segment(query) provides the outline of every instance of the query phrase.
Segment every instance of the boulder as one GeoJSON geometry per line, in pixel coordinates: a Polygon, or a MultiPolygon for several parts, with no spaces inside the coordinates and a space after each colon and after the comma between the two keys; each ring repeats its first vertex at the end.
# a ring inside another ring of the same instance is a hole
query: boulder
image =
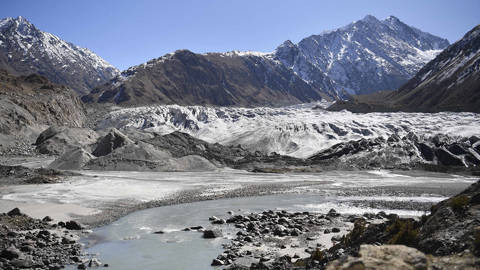
{"type": "Polygon", "coordinates": [[[13,209],[6,214],[11,217],[15,216],[19,216],[22,215],[22,214],[19,208],[15,208],[13,209]]]}
{"type": "Polygon", "coordinates": [[[10,247],[5,249],[0,253],[0,258],[3,258],[8,260],[12,260],[23,256],[23,253],[19,250],[13,246],[10,247]]]}
{"type": "Polygon", "coordinates": [[[473,251],[480,253],[480,249],[477,243],[480,239],[480,222],[478,222],[480,214],[478,210],[480,199],[480,180],[461,193],[447,200],[441,202],[433,206],[431,210],[431,214],[426,218],[420,229],[418,236],[418,249],[429,254],[440,255],[446,255],[461,252],[467,249],[473,251]]]}
{"type": "Polygon", "coordinates": [[[69,230],[82,230],[83,228],[79,223],[73,220],[69,221],[65,223],[65,228],[69,230]]]}
{"type": "Polygon", "coordinates": [[[221,231],[217,230],[205,230],[203,233],[203,238],[207,239],[211,239],[221,237],[222,235],[221,231]]]}

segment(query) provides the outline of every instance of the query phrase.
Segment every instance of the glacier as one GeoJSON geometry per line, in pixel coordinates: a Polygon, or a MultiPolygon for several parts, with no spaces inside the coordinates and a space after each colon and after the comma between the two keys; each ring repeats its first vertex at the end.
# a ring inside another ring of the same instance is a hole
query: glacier
{"type": "Polygon", "coordinates": [[[454,113],[450,112],[432,113],[376,113],[360,114],[347,111],[333,112],[325,110],[328,102],[321,102],[274,108],[268,107],[258,107],[254,108],[159,105],[116,109],[97,122],[97,129],[106,129],[112,127],[119,129],[127,129],[132,128],[162,134],[166,134],[176,131],[184,132],[210,143],[219,143],[225,145],[240,145],[244,148],[253,151],[260,151],[264,153],[275,153],[301,158],[305,158],[339,143],[354,140],[382,137],[386,139],[392,135],[403,137],[412,132],[422,139],[428,139],[438,134],[443,134],[453,138],[463,138],[480,134],[479,115],[475,113],[454,113]]]}

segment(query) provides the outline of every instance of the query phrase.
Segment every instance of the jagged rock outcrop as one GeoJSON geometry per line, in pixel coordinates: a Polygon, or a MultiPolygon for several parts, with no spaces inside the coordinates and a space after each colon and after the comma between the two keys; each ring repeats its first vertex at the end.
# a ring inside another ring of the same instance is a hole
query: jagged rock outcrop
{"type": "Polygon", "coordinates": [[[447,136],[438,135],[430,138],[421,139],[412,132],[401,138],[392,134],[386,141],[383,137],[379,137],[372,139],[364,139],[337,144],[312,156],[307,159],[312,164],[342,168],[403,168],[421,167],[425,164],[437,166],[442,168],[451,167],[467,167],[475,169],[480,163],[480,153],[475,148],[476,144],[471,144],[470,139],[466,138],[457,141],[447,136]]]}
{"type": "Polygon", "coordinates": [[[109,64],[104,60],[87,49],[81,48],[71,43],[67,42],[52,34],[40,30],[23,17],[7,18],[0,20],[0,68],[8,70],[11,73],[17,75],[28,75],[34,73],[44,76],[54,83],[66,85],[78,93],[83,94],[89,93],[94,87],[108,81],[119,73],[117,69],[109,64]]]}

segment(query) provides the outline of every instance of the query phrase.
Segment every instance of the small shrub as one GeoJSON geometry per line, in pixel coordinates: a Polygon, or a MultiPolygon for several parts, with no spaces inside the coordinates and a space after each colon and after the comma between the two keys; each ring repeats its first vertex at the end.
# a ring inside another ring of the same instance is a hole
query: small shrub
{"type": "Polygon", "coordinates": [[[303,259],[298,259],[294,264],[295,267],[306,267],[307,265],[306,261],[303,259]]]}
{"type": "Polygon", "coordinates": [[[460,195],[455,197],[454,197],[450,200],[449,205],[455,212],[462,212],[466,210],[468,205],[470,201],[469,197],[466,195],[460,195]]]}
{"type": "Polygon", "coordinates": [[[325,255],[323,251],[317,248],[311,255],[310,258],[313,260],[322,261],[320,260],[324,259],[324,257],[325,255]]]}
{"type": "Polygon", "coordinates": [[[359,219],[354,222],[354,227],[351,232],[345,235],[342,239],[342,243],[347,246],[350,246],[354,244],[356,240],[358,240],[361,236],[366,230],[366,221],[363,219],[359,219]]]}
{"type": "Polygon", "coordinates": [[[478,226],[474,232],[474,243],[473,241],[474,246],[474,250],[477,255],[480,255],[480,225],[479,228],[478,226]]]}
{"type": "Polygon", "coordinates": [[[413,220],[409,219],[396,219],[394,223],[387,227],[386,230],[392,236],[388,242],[388,244],[401,244],[409,246],[415,246],[418,242],[418,238],[419,230],[416,226],[413,220]]]}

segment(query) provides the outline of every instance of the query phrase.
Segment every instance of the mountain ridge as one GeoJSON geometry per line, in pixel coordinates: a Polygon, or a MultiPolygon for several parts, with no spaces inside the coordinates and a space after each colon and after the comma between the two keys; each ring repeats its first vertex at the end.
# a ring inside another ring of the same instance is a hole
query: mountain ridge
{"type": "Polygon", "coordinates": [[[7,70],[11,73],[17,75],[28,75],[34,73],[44,76],[53,82],[65,85],[71,88],[80,94],[85,94],[90,92],[94,87],[111,79],[120,73],[117,69],[89,50],[65,41],[57,36],[47,32],[42,31],[23,17],[20,16],[16,18],[10,18],[0,19],[0,68],[7,70]]]}
{"type": "Polygon", "coordinates": [[[407,25],[393,15],[381,21],[371,15],[367,15],[362,19],[335,30],[325,31],[318,35],[312,35],[295,44],[290,41],[286,41],[276,49],[275,53],[278,59],[286,66],[291,68],[305,80],[310,81],[315,74],[322,72],[333,80],[337,92],[345,90],[352,94],[358,94],[375,92],[381,90],[395,90],[410,78],[426,63],[444,48],[449,45],[448,40],[440,38],[407,25]]]}
{"type": "Polygon", "coordinates": [[[104,103],[108,102],[126,105],[142,105],[154,103],[169,104],[193,105],[197,104],[227,106],[238,105],[246,106],[259,105],[283,105],[310,102],[322,99],[323,93],[314,89],[287,69],[271,59],[255,55],[240,55],[236,53],[218,53],[196,54],[187,50],[177,50],[177,51],[152,60],[144,64],[131,67],[109,82],[95,89],[88,95],[81,98],[85,102],[93,102],[104,103]]]}
{"type": "Polygon", "coordinates": [[[175,68],[169,59],[175,58],[180,50],[132,67],[105,84],[98,87],[82,99],[86,102],[111,103],[127,105],[164,104],[239,106],[250,106],[267,105],[278,106],[315,101],[325,98],[331,100],[339,99],[357,91],[374,91],[388,89],[395,89],[403,84],[444,47],[448,45],[448,41],[408,26],[393,16],[381,21],[372,16],[366,16],[365,18],[333,31],[308,37],[296,44],[287,40],[270,53],[250,52],[237,52],[193,54],[197,60],[196,70],[179,63],[175,68]],[[348,73],[353,84],[349,85],[341,76],[348,73]],[[202,70],[203,76],[211,79],[207,82],[198,77],[198,69],[202,70]],[[345,59],[338,56],[338,60],[332,61],[333,54],[346,54],[345,59]],[[380,37],[389,38],[388,42],[372,42],[380,37]],[[387,54],[387,51],[394,51],[398,44],[397,53],[387,54]],[[167,69],[175,69],[177,74],[170,73],[167,69]],[[238,83],[240,78],[249,82],[238,83]],[[401,30],[396,36],[395,27],[401,30]],[[345,36],[338,37],[338,32],[345,36]],[[351,52],[344,51],[351,47],[351,52]],[[355,57],[356,62],[349,61],[355,57]],[[333,46],[337,43],[343,46],[333,46]],[[231,74],[238,71],[237,75],[231,74]]]}

